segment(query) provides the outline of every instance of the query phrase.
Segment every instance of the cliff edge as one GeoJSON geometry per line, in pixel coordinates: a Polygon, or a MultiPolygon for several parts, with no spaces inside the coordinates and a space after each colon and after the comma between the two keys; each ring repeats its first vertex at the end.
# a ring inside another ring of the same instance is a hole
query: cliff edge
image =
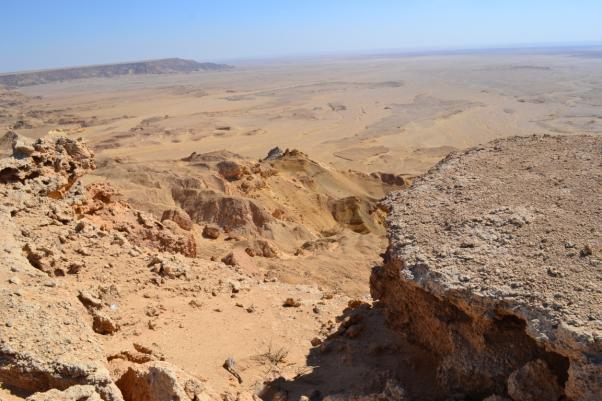
{"type": "Polygon", "coordinates": [[[388,324],[407,339],[432,353],[437,375],[432,390],[434,400],[456,393],[478,399],[494,395],[515,400],[596,400],[602,393],[602,233],[602,138],[586,136],[533,136],[503,139],[447,157],[405,191],[392,193],[385,202],[389,210],[387,225],[389,244],[384,266],[374,269],[371,279],[372,296],[383,304],[388,324]]]}

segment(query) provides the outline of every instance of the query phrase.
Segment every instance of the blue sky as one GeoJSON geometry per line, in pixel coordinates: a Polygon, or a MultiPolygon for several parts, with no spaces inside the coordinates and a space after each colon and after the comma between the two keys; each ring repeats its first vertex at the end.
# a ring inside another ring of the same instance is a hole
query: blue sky
{"type": "Polygon", "coordinates": [[[336,54],[386,50],[453,49],[541,44],[602,43],[602,0],[422,0],[290,0],[269,1],[201,0],[141,1],[113,0],[0,0],[0,8],[3,17],[0,26],[0,72],[169,57],[191,58],[203,61],[219,61],[243,58],[336,54]]]}

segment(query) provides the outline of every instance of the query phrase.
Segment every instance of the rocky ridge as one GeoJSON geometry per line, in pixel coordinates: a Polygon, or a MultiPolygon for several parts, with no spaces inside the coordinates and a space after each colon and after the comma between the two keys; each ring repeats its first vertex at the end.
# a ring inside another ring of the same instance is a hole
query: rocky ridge
{"type": "Polygon", "coordinates": [[[187,60],[175,58],[170,59],[150,60],[146,61],[101,65],[77,67],[36,71],[30,71],[4,74],[0,74],[0,84],[10,88],[41,84],[59,81],[65,81],[77,79],[120,76],[121,75],[157,74],[180,73],[188,73],[198,71],[221,71],[234,68],[225,64],[207,63],[202,63],[192,60],[187,60]]]}

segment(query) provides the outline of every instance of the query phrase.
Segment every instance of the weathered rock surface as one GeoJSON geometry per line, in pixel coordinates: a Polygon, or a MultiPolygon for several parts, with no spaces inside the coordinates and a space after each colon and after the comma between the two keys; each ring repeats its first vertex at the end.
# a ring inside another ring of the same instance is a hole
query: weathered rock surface
{"type": "Polygon", "coordinates": [[[219,238],[220,234],[220,228],[214,225],[207,225],[203,228],[202,235],[205,238],[211,239],[215,239],[219,238]]]}
{"type": "Polygon", "coordinates": [[[244,174],[244,169],[241,165],[234,161],[222,161],[217,164],[217,167],[220,175],[229,181],[233,181],[241,179],[244,174]]]}
{"type": "Polygon", "coordinates": [[[2,159],[1,163],[5,185],[2,189],[3,204],[0,210],[0,241],[3,245],[3,255],[0,259],[0,277],[4,283],[6,275],[15,276],[9,280],[10,286],[0,285],[0,321],[4,323],[0,331],[0,382],[18,390],[32,393],[54,389],[62,390],[75,385],[91,385],[103,400],[122,400],[121,394],[113,382],[105,365],[102,347],[96,341],[84,307],[67,291],[44,279],[58,271],[66,271],[82,264],[56,257],[60,253],[59,240],[48,234],[44,240],[33,238],[29,227],[17,226],[13,217],[24,215],[33,209],[37,214],[31,217],[47,234],[51,231],[47,226],[62,228],[73,219],[68,212],[71,203],[79,202],[82,194],[76,186],[77,177],[94,166],[92,155],[83,142],[60,138],[53,140],[46,138],[34,142],[34,150],[27,157],[2,159]],[[70,199],[63,199],[68,193],[70,199]]]}
{"type": "Polygon", "coordinates": [[[137,245],[144,245],[158,250],[179,253],[192,257],[196,255],[196,243],[194,235],[190,231],[193,222],[186,216],[185,212],[177,211],[167,211],[162,217],[163,222],[159,222],[151,215],[131,208],[128,204],[119,200],[119,193],[107,183],[97,183],[89,185],[86,189],[86,197],[80,206],[76,206],[76,211],[83,217],[108,230],[113,229],[120,232],[131,242],[137,245]]]}
{"type": "Polygon", "coordinates": [[[76,140],[60,137],[55,139],[49,138],[40,138],[30,145],[26,140],[17,136],[13,138],[13,157],[0,159],[0,183],[22,183],[27,180],[30,188],[37,193],[60,199],[82,175],[95,168],[94,155],[81,139],[76,140]]]}
{"type": "Polygon", "coordinates": [[[170,220],[174,222],[182,229],[187,231],[191,230],[193,226],[193,222],[190,217],[185,211],[177,209],[172,209],[164,211],[162,216],[161,221],[170,220]]]}
{"type": "Polygon", "coordinates": [[[511,374],[508,380],[508,392],[514,401],[551,401],[558,400],[562,394],[562,390],[559,385],[556,377],[545,362],[541,360],[535,360],[529,362],[522,367],[511,374]]]}
{"type": "Polygon", "coordinates": [[[96,341],[89,325],[83,318],[87,315],[83,308],[58,291],[39,297],[32,294],[24,294],[18,295],[7,289],[0,289],[0,322],[10,322],[9,327],[3,327],[0,336],[0,381],[13,387],[27,391],[45,391],[55,388],[61,390],[77,384],[93,386],[104,401],[122,401],[120,392],[115,386],[104,363],[103,351],[96,341]]]}
{"type": "Polygon", "coordinates": [[[102,399],[93,386],[87,385],[74,385],[63,391],[55,389],[37,393],[27,398],[27,401],[101,401],[102,399]]]}
{"type": "Polygon", "coordinates": [[[117,382],[117,383],[127,401],[163,401],[167,400],[182,401],[204,401],[221,400],[221,398],[210,388],[198,380],[179,370],[170,364],[165,362],[150,362],[143,364],[130,366],[117,382]]]}
{"type": "Polygon", "coordinates": [[[406,191],[391,194],[385,202],[390,211],[387,223],[390,244],[383,267],[374,269],[371,281],[373,297],[382,301],[390,326],[404,332],[408,339],[429,350],[436,361],[437,377],[433,387],[435,398],[442,399],[448,394],[461,393],[473,398],[508,394],[517,401],[556,399],[559,395],[571,400],[595,401],[602,395],[602,277],[599,272],[602,265],[602,138],[583,136],[560,137],[535,136],[509,138],[448,156],[406,191]],[[538,392],[525,390],[525,380],[533,386],[546,386],[538,392]]]}

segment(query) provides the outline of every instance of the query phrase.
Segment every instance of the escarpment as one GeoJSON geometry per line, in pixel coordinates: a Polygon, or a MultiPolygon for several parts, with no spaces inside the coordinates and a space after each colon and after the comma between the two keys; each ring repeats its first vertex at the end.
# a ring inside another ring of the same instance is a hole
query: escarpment
{"type": "Polygon", "coordinates": [[[451,154],[405,191],[390,194],[385,202],[389,210],[387,225],[389,244],[384,265],[373,270],[370,284],[373,297],[380,301],[390,327],[410,342],[421,347],[433,356],[436,377],[431,385],[432,399],[443,400],[451,394],[462,394],[467,399],[481,399],[493,395],[518,401],[563,399],[585,401],[599,400],[602,393],[602,278],[599,273],[602,265],[602,139],[588,136],[549,137],[533,136],[504,139],[460,153],[451,154]]]}

